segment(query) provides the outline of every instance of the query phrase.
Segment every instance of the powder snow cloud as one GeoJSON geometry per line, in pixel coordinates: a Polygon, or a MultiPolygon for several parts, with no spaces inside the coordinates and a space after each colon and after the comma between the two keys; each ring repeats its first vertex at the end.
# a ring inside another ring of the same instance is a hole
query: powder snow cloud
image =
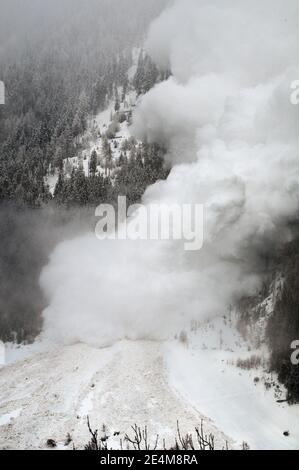
{"type": "Polygon", "coordinates": [[[164,144],[168,148],[167,159],[173,166],[169,178],[148,188],[143,199],[144,204],[198,203],[206,205],[205,246],[200,252],[185,253],[181,242],[159,242],[99,241],[91,235],[58,245],[41,277],[41,283],[50,304],[44,313],[44,335],[63,342],[83,341],[103,345],[124,338],[144,338],[163,339],[188,326],[192,319],[198,320],[223,313],[239,296],[253,294],[260,285],[263,272],[262,255],[292,238],[288,223],[297,218],[299,191],[299,108],[290,104],[290,84],[299,77],[299,6],[297,0],[225,0],[176,0],[151,26],[147,42],[147,50],[160,67],[172,70],[172,77],[152,89],[141,101],[134,115],[133,131],[137,137],[164,144]]]}

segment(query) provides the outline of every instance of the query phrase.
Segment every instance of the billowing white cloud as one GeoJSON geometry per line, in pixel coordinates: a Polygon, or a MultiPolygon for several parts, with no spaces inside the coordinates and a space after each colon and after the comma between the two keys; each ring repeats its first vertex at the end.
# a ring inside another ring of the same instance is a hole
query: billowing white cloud
{"type": "Polygon", "coordinates": [[[144,196],[144,203],[200,203],[205,205],[205,247],[199,252],[185,252],[181,242],[100,242],[91,236],[64,243],[56,249],[42,275],[41,282],[50,303],[45,313],[45,334],[65,342],[82,341],[103,344],[122,338],[166,338],[193,320],[223,313],[240,295],[253,293],[260,283],[262,268],[260,255],[291,238],[287,223],[297,218],[299,191],[299,108],[290,103],[290,83],[299,78],[299,3],[295,0],[238,0],[177,0],[151,26],[147,46],[153,58],[162,66],[171,68],[173,75],[169,80],[156,86],[142,100],[134,116],[134,130],[137,136],[165,144],[169,150],[166,158],[172,163],[172,170],[167,181],[149,187],[144,196]]]}

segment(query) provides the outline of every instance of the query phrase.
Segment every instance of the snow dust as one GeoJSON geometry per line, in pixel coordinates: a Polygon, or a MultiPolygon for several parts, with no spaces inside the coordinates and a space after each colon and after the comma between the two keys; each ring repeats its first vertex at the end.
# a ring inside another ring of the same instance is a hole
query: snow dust
{"type": "Polygon", "coordinates": [[[299,54],[298,28],[299,8],[297,1],[267,0],[262,2],[255,0],[232,1],[176,0],[151,26],[146,48],[161,67],[171,69],[173,75],[166,81],[157,85],[141,99],[135,112],[132,132],[137,138],[160,142],[168,148],[167,160],[173,164],[168,181],[159,182],[148,189],[143,198],[144,205],[177,203],[204,204],[206,216],[204,249],[190,254],[184,251],[183,242],[142,242],[98,241],[91,235],[58,245],[42,274],[41,283],[49,304],[44,313],[45,324],[44,335],[63,344],[69,344],[75,341],[101,345],[110,344],[122,338],[141,339],[167,339],[195,319],[212,318],[226,311],[227,307],[240,297],[253,294],[259,288],[263,269],[260,255],[293,238],[287,224],[297,216],[299,167],[298,162],[298,109],[290,103],[290,84],[299,74],[298,60],[299,54]]]}

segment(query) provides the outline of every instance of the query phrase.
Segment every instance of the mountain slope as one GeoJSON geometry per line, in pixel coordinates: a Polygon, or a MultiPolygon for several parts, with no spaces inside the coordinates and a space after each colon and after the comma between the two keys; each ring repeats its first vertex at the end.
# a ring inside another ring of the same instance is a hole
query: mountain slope
{"type": "MultiPolygon", "coordinates": [[[[57,349],[37,355],[26,361],[0,369],[0,449],[44,449],[48,439],[54,439],[58,444],[58,448],[72,448],[72,446],[64,447],[66,436],[70,433],[77,448],[83,447],[89,439],[85,417],[90,416],[91,425],[100,429],[103,423],[107,426],[107,434],[112,435],[116,431],[121,433],[114,445],[119,446],[119,438],[123,439],[126,432],[130,432],[130,427],[135,423],[141,426],[148,425],[149,435],[155,438],[157,432],[171,446],[174,442],[177,420],[179,420],[182,433],[192,432],[204,417],[191,406],[180,398],[167,384],[167,377],[161,344],[153,342],[135,342],[123,341],[111,348],[98,350],[81,344],[57,349]]],[[[209,421],[205,419],[205,431],[215,433],[217,448],[223,448],[227,440],[231,446],[232,442],[209,421]]]]}

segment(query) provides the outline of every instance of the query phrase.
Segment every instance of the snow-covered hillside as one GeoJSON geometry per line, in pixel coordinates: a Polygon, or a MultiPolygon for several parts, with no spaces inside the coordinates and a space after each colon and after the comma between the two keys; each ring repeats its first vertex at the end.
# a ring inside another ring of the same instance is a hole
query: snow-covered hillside
{"type": "Polygon", "coordinates": [[[250,344],[245,342],[230,323],[230,319],[226,318],[208,322],[194,329],[185,339],[185,345],[174,342],[165,345],[165,354],[168,371],[169,384],[189,403],[214,421],[215,425],[237,442],[237,448],[244,441],[253,449],[299,449],[299,405],[290,406],[285,402],[286,392],[283,386],[279,385],[275,374],[267,373],[267,351],[264,346],[255,351],[250,344]]]}
{"type": "Polygon", "coordinates": [[[123,115],[123,119],[126,118],[123,122],[118,122],[116,128],[115,135],[109,137],[109,130],[110,126],[114,126],[115,106],[114,102],[110,103],[106,110],[99,113],[95,118],[91,120],[87,133],[84,137],[86,148],[79,157],[76,157],[65,163],[66,167],[68,162],[74,168],[78,168],[81,164],[87,177],[89,174],[89,166],[92,153],[96,152],[98,156],[98,163],[97,170],[99,173],[111,175],[123,151],[123,146],[125,142],[131,138],[129,123],[129,117],[136,105],[137,98],[135,91],[131,90],[125,97],[123,101],[119,103],[118,115],[123,115]],[[111,162],[113,164],[106,169],[106,165],[103,144],[103,139],[106,135],[111,149],[111,162]]]}
{"type": "Polygon", "coordinates": [[[73,444],[67,441],[67,434],[71,435],[74,444],[79,448],[85,445],[90,438],[86,423],[87,415],[90,415],[91,425],[100,429],[105,423],[107,435],[114,436],[114,432],[121,433],[114,440],[113,446],[118,447],[126,432],[130,432],[130,426],[136,423],[141,426],[148,426],[149,437],[155,438],[157,433],[166,440],[167,444],[172,445],[176,434],[176,423],[178,419],[182,433],[190,432],[204,420],[206,432],[215,434],[217,447],[221,449],[228,442],[231,447],[233,443],[198,411],[177,395],[167,382],[162,345],[154,342],[133,342],[123,341],[110,348],[104,349],[95,349],[82,344],[53,349],[43,353],[33,355],[30,359],[6,367],[0,370],[0,449],[44,449],[49,439],[56,440],[59,449],[71,449],[73,444]]]}
{"type": "Polygon", "coordinates": [[[182,433],[193,432],[203,418],[206,432],[215,434],[218,449],[224,447],[227,441],[230,448],[241,449],[245,441],[253,449],[299,449],[299,406],[289,406],[283,402],[285,391],[277,382],[275,376],[266,372],[266,349],[253,350],[235,330],[233,315],[200,324],[193,324],[189,332],[182,332],[175,340],[164,343],[141,341],[122,341],[109,348],[98,349],[82,344],[64,347],[38,342],[32,346],[15,348],[11,344],[7,350],[8,365],[0,370],[0,448],[35,449],[46,449],[48,438],[57,442],[57,449],[72,449],[73,442],[80,449],[90,440],[86,422],[89,415],[92,427],[101,429],[102,424],[106,424],[105,433],[111,436],[110,445],[117,448],[132,424],[147,425],[150,436],[154,439],[157,433],[171,446],[176,433],[176,423],[179,419],[182,433]],[[72,444],[67,439],[68,433],[72,438],[72,444]]]}
{"type": "MultiPolygon", "coordinates": [[[[115,106],[115,101],[111,101],[105,110],[94,117],[90,119],[87,131],[81,138],[81,144],[83,148],[75,158],[64,159],[64,176],[70,177],[72,170],[82,168],[86,177],[90,175],[90,162],[94,151],[97,156],[97,173],[107,176],[113,177],[114,172],[119,163],[120,155],[127,156],[126,153],[125,143],[132,138],[130,131],[130,118],[137,102],[137,94],[132,88],[118,104],[119,108],[116,113],[115,106]],[[108,158],[104,149],[104,141],[107,137],[107,144],[110,148],[108,158]]],[[[49,187],[50,192],[53,196],[58,179],[58,171],[56,170],[54,174],[50,174],[46,177],[45,182],[49,187]]],[[[137,149],[140,142],[134,140],[134,144],[137,149]]],[[[117,92],[121,95],[121,88],[117,92]]],[[[132,148],[132,141],[129,146],[132,148]]]]}

